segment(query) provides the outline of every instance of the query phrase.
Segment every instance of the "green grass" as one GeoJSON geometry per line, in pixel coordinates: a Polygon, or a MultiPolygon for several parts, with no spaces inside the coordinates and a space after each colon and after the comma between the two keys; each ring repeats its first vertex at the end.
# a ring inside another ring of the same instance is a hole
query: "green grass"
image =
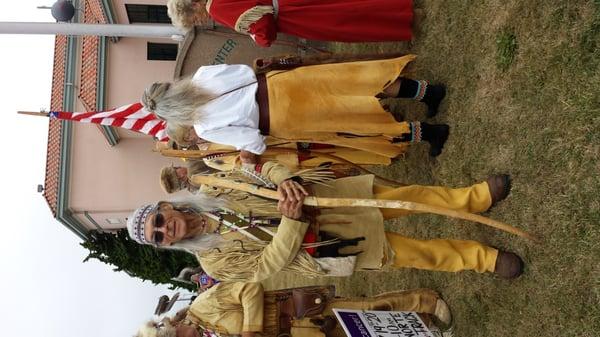
{"type": "Polygon", "coordinates": [[[497,65],[500,70],[505,71],[508,69],[513,62],[517,49],[517,40],[515,35],[509,30],[505,29],[499,34],[496,39],[497,51],[496,55],[497,59],[497,65]]]}
{"type": "MultiPolygon", "coordinates": [[[[528,265],[523,277],[512,282],[470,272],[454,274],[407,270],[379,273],[359,273],[351,278],[335,280],[341,295],[370,295],[387,290],[429,287],[439,290],[448,301],[455,316],[457,337],[556,337],[596,337],[600,334],[600,0],[558,0],[502,1],[424,0],[417,3],[427,14],[411,47],[406,43],[362,44],[331,44],[333,50],[347,52],[411,52],[419,56],[410,69],[413,76],[447,84],[448,94],[439,114],[433,121],[451,125],[451,135],[443,154],[436,159],[428,159],[426,146],[416,146],[401,160],[386,168],[377,168],[377,172],[411,183],[462,186],[481,180],[493,173],[506,172],[513,176],[513,191],[509,197],[490,212],[489,216],[541,235],[544,241],[538,244],[479,226],[432,216],[412,216],[390,222],[387,226],[400,233],[421,238],[447,237],[476,240],[521,254],[528,265]],[[498,61],[499,52],[509,60],[503,68],[498,61]]],[[[424,106],[420,103],[393,101],[390,107],[408,119],[424,119],[424,106]]],[[[271,286],[315,283],[313,281],[288,278],[271,286]]]]}
{"type": "Polygon", "coordinates": [[[588,56],[591,54],[595,54],[600,53],[600,0],[595,0],[593,1],[595,8],[591,22],[591,24],[581,33],[581,49],[587,52],[588,55],[585,55],[584,60],[588,62],[597,63],[599,59],[588,56]]]}

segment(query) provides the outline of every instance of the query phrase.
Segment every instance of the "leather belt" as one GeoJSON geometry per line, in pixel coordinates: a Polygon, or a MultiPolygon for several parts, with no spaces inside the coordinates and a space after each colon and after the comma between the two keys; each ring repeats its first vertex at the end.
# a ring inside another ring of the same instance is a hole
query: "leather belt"
{"type": "Polygon", "coordinates": [[[256,95],[256,99],[258,104],[259,110],[259,129],[262,135],[269,135],[270,126],[269,107],[268,93],[266,76],[263,74],[257,74],[257,83],[258,85],[256,95]]]}

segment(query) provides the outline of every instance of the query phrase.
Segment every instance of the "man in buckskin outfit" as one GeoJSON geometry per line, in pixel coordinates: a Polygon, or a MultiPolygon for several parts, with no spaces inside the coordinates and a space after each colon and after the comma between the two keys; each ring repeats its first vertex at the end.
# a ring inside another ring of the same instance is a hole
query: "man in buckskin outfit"
{"type": "MultiPolygon", "coordinates": [[[[383,220],[408,214],[405,210],[366,208],[339,208],[319,209],[311,214],[303,211],[302,205],[308,187],[298,183],[307,181],[300,176],[295,176],[284,166],[272,161],[254,166],[254,176],[277,187],[281,198],[276,204],[240,191],[207,187],[212,196],[198,195],[185,202],[164,202],[142,206],[133,213],[127,224],[130,236],[139,243],[177,249],[185,249],[196,255],[203,269],[212,277],[224,281],[259,282],[283,271],[298,273],[308,277],[350,275],[356,270],[378,270],[403,267],[452,272],[467,270],[494,273],[504,278],[516,278],[522,273],[523,262],[516,254],[496,249],[474,241],[447,239],[419,240],[384,231],[383,220]],[[344,247],[344,256],[313,256],[305,249],[320,245],[314,237],[323,233],[342,239],[364,238],[354,247],[344,247]]],[[[445,187],[412,185],[394,188],[375,184],[372,174],[332,180],[309,186],[315,196],[381,199],[410,201],[469,212],[483,212],[507,196],[510,187],[507,175],[496,175],[483,182],[468,187],[454,189],[445,187]]],[[[230,173],[219,172],[218,177],[227,178],[230,173]]]]}
{"type": "Polygon", "coordinates": [[[375,310],[394,311],[414,311],[420,314],[425,322],[430,322],[431,316],[446,325],[451,324],[451,313],[446,303],[435,291],[428,289],[390,292],[371,297],[349,298],[334,297],[334,287],[311,287],[269,291],[264,291],[261,283],[221,282],[199,295],[189,307],[181,311],[172,319],[165,320],[162,326],[151,321],[141,327],[136,337],[153,337],[160,336],[195,337],[211,335],[253,337],[257,335],[268,337],[287,336],[298,337],[342,337],[346,335],[334,317],[333,309],[375,310]]]}

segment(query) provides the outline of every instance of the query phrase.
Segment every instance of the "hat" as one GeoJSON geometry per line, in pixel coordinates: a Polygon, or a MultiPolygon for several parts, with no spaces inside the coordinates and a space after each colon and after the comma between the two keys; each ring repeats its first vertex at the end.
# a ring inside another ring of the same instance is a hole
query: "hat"
{"type": "Polygon", "coordinates": [[[160,176],[160,183],[161,187],[166,193],[170,194],[178,191],[182,189],[181,183],[177,175],[176,170],[174,166],[168,166],[161,169],[160,176]]]}
{"type": "Polygon", "coordinates": [[[148,204],[142,206],[134,211],[127,221],[127,227],[128,233],[131,238],[137,242],[141,244],[149,244],[153,245],[153,243],[145,239],[145,224],[147,217],[157,209],[157,205],[148,204]]]}

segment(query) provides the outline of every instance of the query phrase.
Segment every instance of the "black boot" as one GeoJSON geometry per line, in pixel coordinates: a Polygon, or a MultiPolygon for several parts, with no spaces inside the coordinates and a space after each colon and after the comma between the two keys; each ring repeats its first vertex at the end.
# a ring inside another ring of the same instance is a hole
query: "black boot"
{"type": "Polygon", "coordinates": [[[444,85],[428,85],[424,97],[420,100],[427,105],[428,109],[426,114],[428,118],[434,117],[438,112],[438,108],[441,102],[444,98],[446,94],[446,89],[444,85]]]}
{"type": "Polygon", "coordinates": [[[444,145],[448,138],[449,134],[449,126],[445,124],[434,125],[422,122],[420,123],[421,131],[421,136],[423,141],[427,141],[430,145],[430,150],[429,152],[432,157],[437,157],[442,151],[444,145]]]}
{"type": "Polygon", "coordinates": [[[424,103],[428,106],[427,115],[428,119],[434,117],[438,112],[438,108],[446,93],[445,85],[429,85],[427,81],[423,80],[414,80],[406,78],[402,78],[400,84],[399,92],[397,98],[410,98],[424,103]]]}

